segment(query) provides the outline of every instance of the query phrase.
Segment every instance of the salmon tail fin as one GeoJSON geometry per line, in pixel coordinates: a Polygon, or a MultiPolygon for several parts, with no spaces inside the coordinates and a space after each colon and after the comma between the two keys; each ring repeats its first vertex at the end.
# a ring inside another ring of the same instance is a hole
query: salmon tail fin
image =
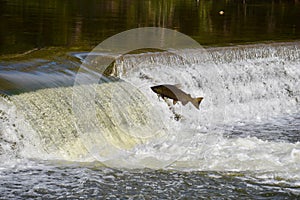
{"type": "Polygon", "coordinates": [[[201,102],[203,99],[203,97],[199,97],[197,98],[193,98],[191,102],[198,110],[199,108],[199,106],[201,102]]]}

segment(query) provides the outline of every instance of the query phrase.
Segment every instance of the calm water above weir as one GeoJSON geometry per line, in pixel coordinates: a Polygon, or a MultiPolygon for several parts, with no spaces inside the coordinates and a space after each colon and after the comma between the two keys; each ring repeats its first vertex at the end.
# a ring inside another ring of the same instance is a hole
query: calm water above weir
{"type": "Polygon", "coordinates": [[[81,0],[17,1],[0,1],[0,199],[241,199],[299,199],[300,195],[300,41],[300,3],[296,0],[291,1],[243,0],[236,1],[182,0],[119,0],[85,1],[81,0]],[[116,59],[114,68],[120,81],[74,86],[74,80],[79,74],[89,79],[95,75],[94,71],[77,71],[91,49],[109,37],[126,30],[146,26],[156,26],[174,29],[186,34],[208,48],[197,53],[187,48],[180,55],[197,61],[204,53],[211,59],[201,62],[184,62],[173,54],[162,52],[150,52],[124,55],[121,59],[116,59]],[[204,96],[199,111],[190,104],[183,106],[179,103],[170,108],[150,90],[151,86],[164,83],[180,84],[183,90],[194,96],[204,96]],[[77,91],[88,91],[92,88],[94,109],[89,110],[89,98],[77,91]]]}
{"type": "Polygon", "coordinates": [[[273,0],[229,0],[213,1],[201,0],[197,1],[191,0],[151,0],[107,0],[97,1],[91,0],[55,1],[9,1],[1,0],[0,5],[0,54],[17,53],[24,52],[32,49],[52,46],[69,47],[75,47],[79,49],[90,49],[110,36],[129,29],[148,26],[156,26],[174,29],[190,36],[202,45],[224,45],[262,41],[282,41],[300,39],[300,3],[296,0],[279,1],[273,0]],[[218,13],[224,11],[223,15],[218,13]]]}

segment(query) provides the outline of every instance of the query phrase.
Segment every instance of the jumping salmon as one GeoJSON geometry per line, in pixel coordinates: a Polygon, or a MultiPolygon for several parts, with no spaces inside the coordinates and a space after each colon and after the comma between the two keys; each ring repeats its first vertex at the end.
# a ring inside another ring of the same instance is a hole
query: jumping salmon
{"type": "Polygon", "coordinates": [[[204,97],[192,98],[190,94],[185,93],[185,92],[178,88],[178,85],[171,85],[165,84],[167,85],[159,85],[151,87],[151,89],[161,97],[164,98],[166,97],[172,99],[174,105],[179,101],[184,105],[185,105],[189,102],[191,102],[198,110],[200,104],[204,97]]]}

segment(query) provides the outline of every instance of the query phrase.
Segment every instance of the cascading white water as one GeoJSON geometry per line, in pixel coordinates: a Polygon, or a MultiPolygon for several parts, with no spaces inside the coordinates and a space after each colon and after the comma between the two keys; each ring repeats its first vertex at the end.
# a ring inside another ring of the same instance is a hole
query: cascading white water
{"type": "Polygon", "coordinates": [[[300,157],[300,145],[298,141],[291,143],[287,141],[276,142],[276,134],[280,134],[280,130],[273,129],[269,134],[274,133],[270,142],[251,136],[251,132],[258,124],[269,123],[281,123],[279,119],[291,116],[290,126],[299,130],[299,119],[292,117],[299,115],[300,85],[300,50],[298,44],[290,44],[289,46],[271,45],[250,46],[237,48],[218,48],[208,50],[215,64],[203,62],[190,65],[177,56],[165,54],[163,58],[153,54],[140,55],[134,56],[130,55],[118,63],[120,67],[116,70],[123,79],[136,85],[148,96],[152,95],[148,87],[158,84],[182,84],[183,90],[195,96],[204,96],[199,112],[190,105],[186,106],[178,105],[173,106],[173,112],[169,111],[165,101],[156,102],[156,106],[165,110],[165,114],[171,116],[178,112],[183,117],[178,123],[183,135],[193,129],[194,134],[191,139],[192,143],[184,142],[189,145],[173,147],[175,152],[181,151],[182,155],[171,167],[201,170],[233,170],[242,171],[246,170],[265,171],[276,171],[281,175],[286,174],[286,170],[292,174],[288,177],[298,178],[300,157]],[[248,130],[243,129],[247,138],[227,138],[223,135],[230,135],[225,127],[238,125],[247,125],[248,130]],[[167,63],[170,59],[173,63],[167,63]]]}
{"type": "Polygon", "coordinates": [[[178,83],[182,85],[184,89],[195,96],[200,95],[204,95],[204,99],[201,113],[205,112],[207,108],[213,109],[213,111],[224,112],[223,116],[225,121],[241,121],[247,119],[256,120],[262,117],[273,117],[276,115],[297,113],[299,109],[300,81],[300,70],[299,66],[300,50],[298,45],[285,46],[259,45],[246,47],[224,48],[208,49],[214,64],[204,62],[191,65],[180,58],[165,53],[164,57],[148,54],[144,56],[130,56],[118,63],[121,67],[117,70],[121,77],[131,82],[137,81],[136,85],[142,85],[145,89],[154,84],[172,83],[174,84],[178,83]],[[209,103],[213,105],[206,105],[209,103]]]}
{"type": "MultiPolygon", "coordinates": [[[[276,172],[281,176],[298,177],[300,162],[300,142],[276,141],[267,141],[245,134],[248,137],[225,137],[230,126],[247,124],[250,130],[257,123],[269,123],[269,120],[299,114],[300,87],[299,83],[300,75],[300,55],[299,44],[289,44],[287,45],[259,45],[228,48],[207,49],[212,59],[207,62],[203,59],[196,58],[194,62],[188,62],[189,59],[181,58],[176,55],[163,52],[133,55],[126,55],[121,59],[116,61],[115,72],[124,82],[116,82],[97,85],[93,86],[97,98],[95,113],[96,118],[89,119],[86,115],[88,122],[76,121],[73,115],[72,101],[73,87],[52,88],[11,96],[11,100],[1,99],[2,121],[1,132],[2,138],[7,138],[12,132],[18,136],[10,139],[19,146],[20,155],[45,159],[59,159],[83,161],[89,161],[98,160],[114,167],[151,167],[155,168],[166,167],[191,170],[214,170],[276,172]],[[198,111],[190,104],[183,106],[179,103],[170,108],[151,91],[150,87],[159,84],[181,84],[184,91],[190,94],[194,97],[201,96],[205,97],[198,111]],[[100,136],[97,132],[85,134],[78,132],[81,126],[88,127],[93,124],[102,131],[100,136]],[[14,122],[17,118],[19,123],[12,125],[6,121],[14,122]]],[[[185,55],[190,58],[197,55],[191,50],[186,50],[185,55]]],[[[5,142],[11,148],[11,142],[5,142]]]]}

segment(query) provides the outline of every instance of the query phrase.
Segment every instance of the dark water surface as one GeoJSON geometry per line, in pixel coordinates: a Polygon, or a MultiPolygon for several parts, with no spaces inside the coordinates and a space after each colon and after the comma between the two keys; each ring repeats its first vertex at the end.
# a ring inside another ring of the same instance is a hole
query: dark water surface
{"type": "Polygon", "coordinates": [[[65,0],[41,1],[27,0],[23,1],[9,0],[0,0],[0,54],[4,54],[25,52],[32,49],[52,46],[73,47],[89,50],[105,39],[113,35],[126,30],[139,27],[152,26],[164,27],[174,29],[190,36],[203,45],[223,45],[263,41],[283,41],[300,39],[300,3],[296,0],[278,1],[272,0],[222,0],[218,1],[198,0],[163,0],[103,0],[99,1],[91,0],[65,0]],[[223,15],[218,13],[224,11],[223,15]]]}
{"type": "Polygon", "coordinates": [[[88,166],[68,165],[66,163],[64,167],[55,166],[47,164],[43,166],[30,167],[27,169],[15,169],[4,172],[0,172],[2,179],[6,180],[0,189],[1,194],[3,195],[0,199],[99,199],[133,199],[137,200],[150,199],[156,200],[163,199],[297,199],[295,192],[300,189],[287,182],[280,180],[275,181],[267,178],[255,179],[251,174],[247,175],[235,172],[211,172],[207,171],[197,172],[187,172],[155,170],[119,170],[108,168],[93,168],[88,166]]]}

